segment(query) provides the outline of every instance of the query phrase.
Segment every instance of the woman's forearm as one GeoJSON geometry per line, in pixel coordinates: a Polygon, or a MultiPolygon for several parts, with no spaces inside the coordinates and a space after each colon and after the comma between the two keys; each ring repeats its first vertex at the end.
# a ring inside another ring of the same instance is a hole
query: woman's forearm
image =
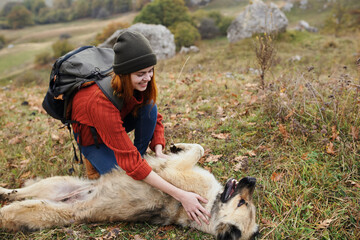
{"type": "Polygon", "coordinates": [[[144,180],[146,183],[162,191],[163,192],[168,194],[177,200],[180,201],[180,197],[182,193],[183,190],[182,190],[178,188],[166,181],[153,171],[150,172],[150,173],[144,180]]]}

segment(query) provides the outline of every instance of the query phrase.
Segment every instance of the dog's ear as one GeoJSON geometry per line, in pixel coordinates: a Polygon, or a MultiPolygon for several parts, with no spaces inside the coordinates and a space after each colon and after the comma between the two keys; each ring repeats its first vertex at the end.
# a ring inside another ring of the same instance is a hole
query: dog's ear
{"type": "Polygon", "coordinates": [[[230,224],[221,223],[216,227],[217,240],[237,240],[241,238],[242,233],[240,229],[235,226],[236,225],[230,224]]]}

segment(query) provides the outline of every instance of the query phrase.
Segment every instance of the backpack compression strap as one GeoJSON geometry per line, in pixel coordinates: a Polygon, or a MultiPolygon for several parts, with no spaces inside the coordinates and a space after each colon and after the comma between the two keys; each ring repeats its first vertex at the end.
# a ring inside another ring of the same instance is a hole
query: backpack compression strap
{"type": "Polygon", "coordinates": [[[111,76],[106,76],[105,78],[98,80],[95,81],[96,83],[105,95],[113,104],[120,112],[123,106],[123,99],[118,97],[114,95],[114,90],[111,86],[111,82],[112,78],[111,76]]]}

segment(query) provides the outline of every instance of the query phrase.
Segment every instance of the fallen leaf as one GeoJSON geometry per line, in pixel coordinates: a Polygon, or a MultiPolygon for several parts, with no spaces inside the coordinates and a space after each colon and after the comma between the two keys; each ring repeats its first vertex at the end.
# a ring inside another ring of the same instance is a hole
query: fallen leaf
{"type": "Polygon", "coordinates": [[[32,147],[30,146],[26,146],[25,148],[26,152],[31,153],[32,153],[32,147]]]}
{"type": "Polygon", "coordinates": [[[237,162],[243,162],[244,160],[247,161],[248,160],[248,156],[238,156],[234,158],[234,161],[237,162]]]}
{"type": "Polygon", "coordinates": [[[218,115],[222,116],[224,113],[224,111],[222,107],[220,106],[219,106],[216,111],[217,115],[218,115]]]}
{"type": "Polygon", "coordinates": [[[285,127],[281,124],[279,124],[279,130],[282,135],[285,141],[286,139],[287,141],[289,134],[288,136],[288,132],[287,132],[285,127]]]}
{"type": "Polygon", "coordinates": [[[142,238],[139,236],[139,235],[135,235],[134,238],[134,240],[146,240],[142,238]]]}
{"type": "Polygon", "coordinates": [[[25,179],[26,179],[30,176],[31,172],[32,171],[27,171],[29,172],[26,172],[20,176],[20,178],[25,179]]]}
{"type": "Polygon", "coordinates": [[[280,181],[284,174],[282,173],[273,172],[273,174],[271,176],[271,180],[275,182],[276,182],[280,181]]]}
{"type": "Polygon", "coordinates": [[[54,141],[59,141],[60,139],[61,138],[57,135],[53,133],[52,135],[51,133],[51,139],[54,141]]]}
{"type": "Polygon", "coordinates": [[[294,113],[294,111],[292,111],[287,115],[285,116],[285,120],[288,120],[294,113]]]}
{"type": "Polygon", "coordinates": [[[336,127],[337,126],[333,126],[331,127],[332,131],[331,141],[332,139],[332,141],[339,140],[338,133],[336,127]]]}
{"type": "Polygon", "coordinates": [[[303,155],[302,153],[301,159],[306,160],[308,160],[308,153],[304,153],[303,155]]]}
{"type": "Polygon", "coordinates": [[[327,219],[323,221],[318,224],[317,229],[324,229],[328,228],[330,224],[333,220],[334,219],[327,219]]]}
{"type": "Polygon", "coordinates": [[[255,157],[256,155],[255,151],[251,150],[252,151],[247,152],[247,155],[251,157],[255,157]]]}
{"type": "Polygon", "coordinates": [[[360,184],[350,180],[348,181],[346,182],[348,182],[353,186],[359,188],[360,188],[360,184]]]}
{"type": "Polygon", "coordinates": [[[25,159],[27,160],[24,160],[20,162],[20,166],[22,169],[26,167],[30,161],[30,159],[25,159]]]}
{"type": "Polygon", "coordinates": [[[21,142],[22,138],[21,136],[17,136],[9,140],[8,144],[11,145],[19,144],[21,142]]]}
{"type": "Polygon", "coordinates": [[[230,133],[220,133],[218,134],[212,133],[211,136],[216,139],[226,139],[230,138],[230,133]]]}
{"type": "Polygon", "coordinates": [[[223,155],[211,155],[211,154],[206,158],[205,162],[218,162],[219,160],[223,155]]]}
{"type": "Polygon", "coordinates": [[[351,126],[351,131],[350,135],[352,136],[354,140],[358,140],[359,138],[359,128],[355,126],[351,126]]]}
{"type": "Polygon", "coordinates": [[[256,95],[252,95],[250,101],[249,100],[249,105],[252,105],[257,102],[258,98],[256,95]]]}
{"type": "Polygon", "coordinates": [[[326,153],[333,155],[337,154],[336,153],[334,149],[334,146],[332,142],[329,142],[326,147],[326,153]]]}

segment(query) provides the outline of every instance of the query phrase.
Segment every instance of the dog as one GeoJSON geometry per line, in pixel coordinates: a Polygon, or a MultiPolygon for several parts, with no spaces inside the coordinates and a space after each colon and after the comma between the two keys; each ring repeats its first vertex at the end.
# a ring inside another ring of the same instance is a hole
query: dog
{"type": "Polygon", "coordinates": [[[110,222],[118,221],[139,222],[147,222],[152,224],[169,225],[173,224],[197,229],[213,235],[219,240],[237,240],[254,239],[259,232],[255,217],[256,209],[252,201],[252,197],[257,179],[250,177],[246,177],[238,181],[229,178],[225,186],[221,185],[210,172],[196,165],[198,161],[204,154],[204,150],[199,144],[177,144],[172,148],[177,152],[169,154],[168,159],[145,156],[146,160],[154,170],[163,178],[174,185],[184,190],[194,192],[208,199],[208,203],[203,206],[212,214],[208,224],[199,225],[190,219],[181,204],[177,200],[142,181],[137,181],[126,175],[122,169],[118,168],[96,180],[92,180],[69,176],[58,176],[42,179],[22,188],[16,189],[10,189],[0,188],[0,200],[15,201],[0,208],[0,228],[9,230],[32,231],[47,228],[63,226],[79,223],[110,222]]]}

